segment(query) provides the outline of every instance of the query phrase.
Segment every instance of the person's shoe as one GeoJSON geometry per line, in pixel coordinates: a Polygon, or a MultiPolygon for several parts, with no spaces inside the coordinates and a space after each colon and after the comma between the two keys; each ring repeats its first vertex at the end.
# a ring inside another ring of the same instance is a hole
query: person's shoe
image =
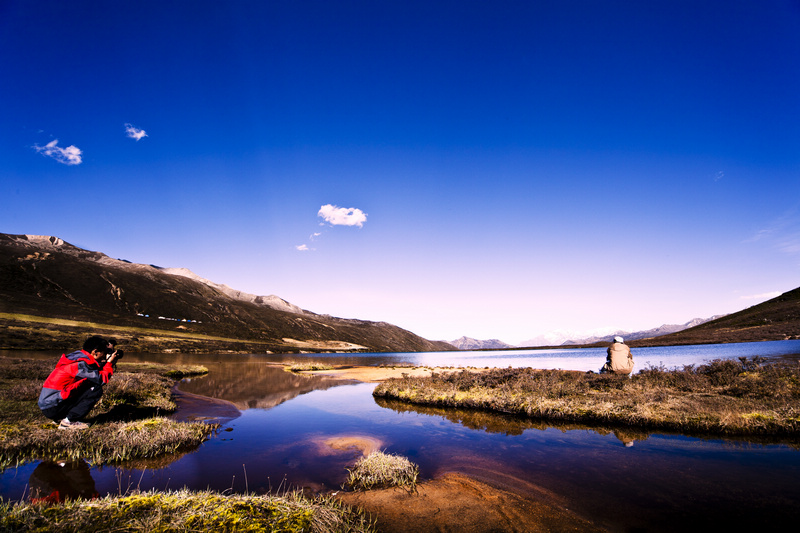
{"type": "Polygon", "coordinates": [[[65,418],[61,422],[57,428],[61,430],[72,429],[81,430],[88,429],[89,425],[83,422],[77,421],[73,422],[65,418]]]}

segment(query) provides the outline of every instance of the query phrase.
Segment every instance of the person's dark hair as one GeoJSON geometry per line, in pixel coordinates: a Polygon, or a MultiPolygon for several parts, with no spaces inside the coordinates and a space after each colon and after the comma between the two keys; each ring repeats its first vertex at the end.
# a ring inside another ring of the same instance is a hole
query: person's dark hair
{"type": "Polygon", "coordinates": [[[83,350],[90,353],[95,350],[105,351],[109,343],[104,339],[98,336],[92,336],[85,341],[83,346],[83,350]]]}

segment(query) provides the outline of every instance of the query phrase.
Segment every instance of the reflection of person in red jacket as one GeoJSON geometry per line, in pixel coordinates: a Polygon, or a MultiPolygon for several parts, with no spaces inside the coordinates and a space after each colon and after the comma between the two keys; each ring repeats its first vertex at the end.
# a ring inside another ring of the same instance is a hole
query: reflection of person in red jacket
{"type": "Polygon", "coordinates": [[[44,383],[38,402],[43,414],[55,422],[60,422],[59,429],[85,429],[89,427],[83,420],[102,396],[103,386],[114,372],[113,364],[117,356],[109,342],[101,337],[93,336],[86,340],[82,349],[61,357],[53,371],[44,383]]]}
{"type": "Polygon", "coordinates": [[[31,503],[59,503],[67,500],[86,499],[96,499],[98,495],[89,465],[81,459],[75,461],[61,462],[43,461],[35,468],[30,477],[29,483],[31,503]]]}

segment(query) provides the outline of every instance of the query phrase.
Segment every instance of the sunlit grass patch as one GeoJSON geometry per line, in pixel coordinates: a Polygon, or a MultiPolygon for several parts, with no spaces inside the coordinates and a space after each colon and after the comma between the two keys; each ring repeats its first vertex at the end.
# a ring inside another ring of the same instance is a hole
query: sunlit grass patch
{"type": "Polygon", "coordinates": [[[88,429],[79,431],[74,430],[66,431],[58,430],[55,425],[47,423],[37,425],[0,424],[0,469],[40,458],[54,460],[75,460],[82,459],[96,465],[138,459],[157,457],[197,446],[205,440],[217,429],[217,425],[198,423],[181,423],[163,418],[151,418],[137,421],[96,424],[88,429]]]}
{"type": "Polygon", "coordinates": [[[182,491],[161,493],[153,491],[122,496],[111,496],[90,501],[70,501],[51,505],[41,504],[0,502],[0,531],[18,532],[27,531],[82,532],[121,531],[146,533],[151,531],[190,532],[204,531],[225,532],[310,532],[326,533],[343,532],[374,532],[374,525],[362,511],[344,505],[331,498],[310,499],[295,491],[282,496],[266,495],[224,495],[210,491],[196,492],[182,491]]]}
{"type": "Polygon", "coordinates": [[[344,485],[357,490],[368,490],[374,488],[380,488],[396,486],[407,486],[413,488],[416,484],[419,471],[418,466],[413,463],[406,458],[401,456],[376,451],[358,460],[352,470],[348,468],[349,476],[344,485]]]}
{"type": "Polygon", "coordinates": [[[333,366],[324,363],[314,362],[306,362],[304,363],[295,363],[289,366],[288,370],[292,372],[315,371],[323,371],[332,370],[333,366]]]}
{"type": "Polygon", "coordinates": [[[119,371],[124,372],[134,372],[138,374],[152,373],[164,376],[173,379],[180,379],[193,376],[204,375],[208,373],[208,368],[201,365],[169,365],[157,363],[138,363],[121,361],[117,366],[119,371]]]}

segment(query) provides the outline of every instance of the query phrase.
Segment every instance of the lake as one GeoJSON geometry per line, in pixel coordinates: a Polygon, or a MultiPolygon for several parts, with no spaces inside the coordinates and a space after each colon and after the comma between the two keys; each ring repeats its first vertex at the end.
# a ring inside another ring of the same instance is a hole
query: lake
{"type": "MultiPolygon", "coordinates": [[[[185,380],[180,386],[187,409],[178,415],[191,417],[192,394],[219,398],[236,406],[208,412],[222,421],[224,430],[196,450],[178,457],[118,467],[89,468],[84,464],[60,466],[36,461],[0,474],[1,496],[17,500],[30,493],[30,487],[63,485],[77,495],[95,492],[117,494],[132,489],[207,489],[255,493],[300,486],[311,494],[339,489],[358,453],[331,449],[324,441],[335,437],[357,435],[376,440],[381,450],[406,456],[419,465],[423,480],[448,472],[460,472],[531,497],[547,493],[575,512],[613,530],[671,531],[680,528],[744,529],[777,527],[800,516],[800,443],[713,439],[574,426],[557,426],[481,412],[424,408],[373,399],[374,384],[346,383],[319,376],[297,376],[268,363],[313,360],[352,365],[507,366],[597,371],[606,356],[603,348],[477,352],[374,354],[234,355],[129,354],[125,360],[205,364],[210,371],[207,376],[185,380]]],[[[713,359],[761,356],[774,360],[800,360],[800,340],[755,343],[632,349],[638,368],[652,366],[680,367],[713,359]]],[[[0,352],[4,356],[56,357],[52,353],[0,352]]]]}

